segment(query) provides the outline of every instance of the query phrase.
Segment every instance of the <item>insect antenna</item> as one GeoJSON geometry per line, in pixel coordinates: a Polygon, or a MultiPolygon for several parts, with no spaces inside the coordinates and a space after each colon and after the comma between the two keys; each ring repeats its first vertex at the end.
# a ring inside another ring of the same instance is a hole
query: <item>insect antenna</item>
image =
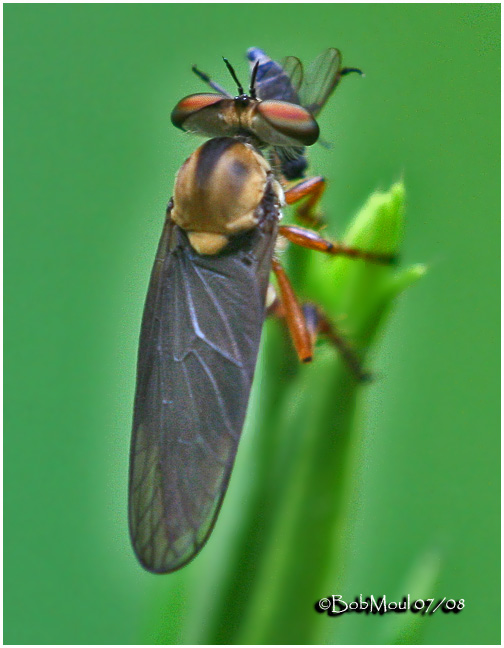
{"type": "Polygon", "coordinates": [[[257,73],[259,65],[259,60],[257,60],[254,66],[251,77],[250,88],[249,92],[250,96],[252,99],[256,99],[256,90],[255,85],[257,73]]]}
{"type": "Polygon", "coordinates": [[[238,94],[243,96],[244,92],[243,87],[238,79],[234,69],[230,63],[229,62],[227,58],[223,57],[223,61],[224,61],[233,79],[237,85],[238,89],[238,94]]]}
{"type": "Polygon", "coordinates": [[[194,74],[213,89],[222,94],[226,96],[230,96],[229,95],[226,90],[221,86],[215,82],[205,73],[198,69],[197,65],[193,65],[191,69],[194,74]]]}

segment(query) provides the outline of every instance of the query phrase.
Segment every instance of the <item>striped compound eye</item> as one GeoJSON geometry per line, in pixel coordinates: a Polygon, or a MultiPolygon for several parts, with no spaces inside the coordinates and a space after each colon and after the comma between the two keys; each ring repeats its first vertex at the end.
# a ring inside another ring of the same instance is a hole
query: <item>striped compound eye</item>
{"type": "Polygon", "coordinates": [[[190,95],[181,100],[172,111],[171,118],[173,125],[183,130],[191,129],[190,127],[195,120],[196,115],[200,116],[209,112],[211,114],[218,112],[220,103],[227,100],[223,95],[208,93],[199,93],[190,95]],[[212,109],[209,111],[204,109],[212,109]]]}
{"type": "Polygon", "coordinates": [[[297,146],[309,146],[315,143],[319,136],[319,126],[309,111],[298,105],[286,102],[273,100],[267,100],[257,104],[257,111],[254,118],[254,130],[263,141],[276,145],[297,146]]]}

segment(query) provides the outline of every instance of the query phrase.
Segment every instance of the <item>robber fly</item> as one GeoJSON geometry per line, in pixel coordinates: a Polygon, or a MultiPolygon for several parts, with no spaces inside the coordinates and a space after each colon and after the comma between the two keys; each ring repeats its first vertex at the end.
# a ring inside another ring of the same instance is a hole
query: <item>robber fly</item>
{"type": "Polygon", "coordinates": [[[313,231],[294,226],[280,226],[283,205],[296,193],[296,188],[283,191],[281,173],[275,174],[266,156],[270,151],[300,150],[315,143],[320,131],[312,111],[298,102],[283,99],[259,97],[264,89],[260,59],[254,62],[248,93],[244,90],[228,60],[224,60],[239,90],[233,97],[202,73],[197,72],[217,93],[193,94],[181,100],[172,112],[172,123],[181,129],[211,137],[184,162],[177,174],[149,285],[141,329],[131,452],[129,499],[130,532],[134,549],[141,564],[152,573],[166,573],[181,568],[202,549],[214,525],[229,481],[246,412],[266,309],[266,299],[271,269],[276,276],[280,303],[300,361],[310,361],[316,332],[324,333],[338,345],[340,341],[326,318],[303,310],[279,261],[274,256],[277,235],[308,248],[332,254],[344,254],[382,263],[390,260],[388,256],[358,250],[325,240],[313,231]]]}

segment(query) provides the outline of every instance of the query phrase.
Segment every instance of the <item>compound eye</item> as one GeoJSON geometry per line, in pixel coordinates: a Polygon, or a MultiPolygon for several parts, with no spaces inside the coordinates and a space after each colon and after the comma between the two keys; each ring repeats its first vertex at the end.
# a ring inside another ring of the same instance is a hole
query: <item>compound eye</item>
{"type": "Polygon", "coordinates": [[[286,102],[273,100],[267,100],[259,103],[257,109],[263,119],[277,132],[300,145],[309,146],[315,143],[319,136],[319,126],[310,112],[298,105],[286,102]]]}
{"type": "Polygon", "coordinates": [[[200,111],[211,106],[215,106],[222,101],[226,99],[223,95],[208,93],[190,95],[182,99],[176,106],[172,112],[171,119],[173,125],[185,131],[184,123],[190,118],[200,111]]]}

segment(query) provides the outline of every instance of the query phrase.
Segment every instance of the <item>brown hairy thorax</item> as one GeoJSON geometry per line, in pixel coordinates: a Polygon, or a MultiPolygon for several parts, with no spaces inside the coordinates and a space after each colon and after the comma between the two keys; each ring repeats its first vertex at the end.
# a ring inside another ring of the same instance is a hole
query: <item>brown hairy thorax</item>
{"type": "Polygon", "coordinates": [[[258,224],[258,209],[264,197],[268,183],[272,183],[280,205],[282,201],[282,190],[274,178],[269,165],[262,155],[250,145],[229,137],[211,139],[198,148],[184,163],[177,174],[174,191],[174,205],[171,215],[172,220],[187,232],[192,246],[200,254],[215,254],[223,249],[232,235],[251,229],[258,224]]]}

